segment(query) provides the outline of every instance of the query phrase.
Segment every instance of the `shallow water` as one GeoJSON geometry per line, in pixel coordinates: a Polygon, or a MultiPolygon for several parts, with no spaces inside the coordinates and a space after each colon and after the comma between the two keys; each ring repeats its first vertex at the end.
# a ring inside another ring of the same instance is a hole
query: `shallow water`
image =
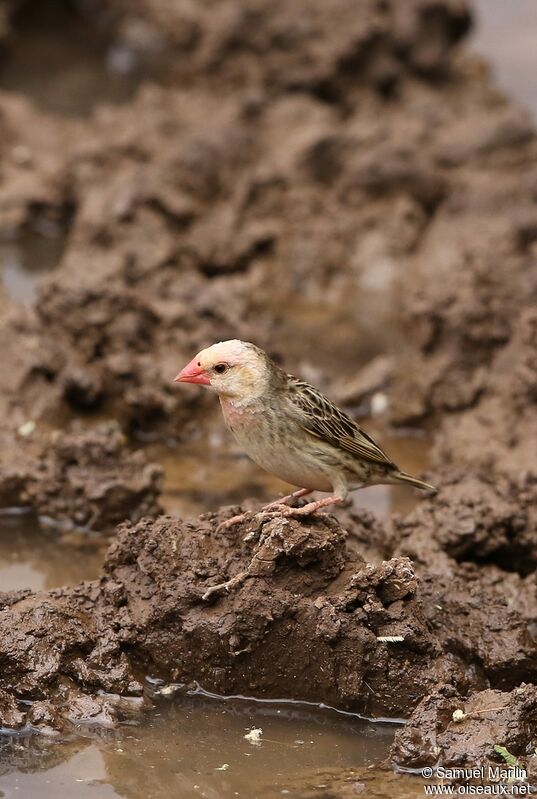
{"type": "Polygon", "coordinates": [[[75,0],[42,0],[24,5],[20,13],[15,15],[13,47],[4,54],[0,67],[0,89],[26,95],[45,111],[71,117],[88,116],[99,104],[118,104],[131,99],[142,81],[148,78],[157,78],[166,70],[160,62],[160,42],[140,25],[139,40],[144,46],[137,50],[124,41],[114,39],[111,33],[110,19],[99,16],[89,3],[75,0]]]}
{"type": "Polygon", "coordinates": [[[499,86],[512,98],[517,100],[531,111],[533,118],[537,120],[537,83],[534,78],[537,65],[536,33],[537,29],[537,3],[531,0],[474,0],[477,24],[472,40],[473,49],[483,55],[491,65],[493,76],[499,86]]]}
{"type": "Polygon", "coordinates": [[[96,578],[100,572],[107,541],[101,536],[71,531],[61,531],[50,526],[42,526],[31,513],[0,513],[0,591],[8,591],[23,588],[29,588],[33,590],[44,590],[69,585],[74,585],[83,580],[96,578]]]}
{"type": "Polygon", "coordinates": [[[8,297],[18,303],[29,304],[33,301],[41,278],[52,271],[59,264],[64,248],[65,238],[58,229],[52,229],[45,231],[27,231],[12,239],[0,239],[0,280],[8,297]]]}
{"type": "MultiPolygon", "coordinates": [[[[233,700],[224,702],[195,697],[184,697],[173,701],[159,701],[156,710],[141,723],[128,723],[113,731],[92,732],[88,730],[80,737],[67,741],[63,750],[54,742],[40,738],[12,739],[6,737],[0,747],[0,788],[6,798],[38,795],[43,799],[56,799],[60,794],[71,799],[126,797],[130,799],[199,799],[268,798],[279,796],[299,797],[300,792],[288,786],[300,774],[309,784],[322,786],[320,774],[324,768],[361,768],[377,763],[384,757],[394,735],[395,725],[372,723],[294,703],[278,704],[233,700]],[[253,729],[262,730],[258,744],[245,738],[253,729]],[[10,764],[15,758],[20,768],[11,771],[10,764]]],[[[324,790],[319,786],[319,798],[324,790]]]]}

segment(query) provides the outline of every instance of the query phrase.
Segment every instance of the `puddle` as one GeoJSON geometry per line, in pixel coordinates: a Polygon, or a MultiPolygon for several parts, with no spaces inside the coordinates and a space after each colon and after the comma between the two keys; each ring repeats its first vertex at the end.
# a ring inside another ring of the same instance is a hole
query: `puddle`
{"type": "Polygon", "coordinates": [[[98,578],[107,544],[106,540],[98,536],[93,537],[84,533],[64,532],[40,526],[38,520],[31,513],[21,513],[9,514],[1,513],[0,518],[0,592],[26,588],[36,590],[49,589],[69,585],[74,585],[83,580],[98,578]]]}
{"type": "Polygon", "coordinates": [[[309,779],[323,769],[364,768],[385,758],[395,731],[394,725],[373,723],[291,703],[283,705],[232,700],[224,702],[193,697],[184,697],[172,702],[161,701],[142,724],[127,724],[114,731],[89,732],[63,749],[39,737],[0,740],[0,789],[6,799],[38,795],[43,799],[55,799],[60,795],[75,799],[88,797],[142,799],[200,799],[269,798],[283,795],[298,798],[302,793],[288,787],[300,774],[309,775],[309,779]],[[258,744],[245,738],[253,729],[263,730],[258,744]]]}
{"type": "Polygon", "coordinates": [[[291,303],[289,297],[290,288],[278,296],[277,285],[271,288],[273,299],[269,307],[274,319],[274,328],[270,338],[273,352],[285,353],[287,369],[322,388],[323,380],[329,375],[336,377],[351,375],[377,356],[397,350],[399,330],[399,293],[397,289],[397,271],[388,255],[382,251],[382,246],[371,236],[372,243],[366,247],[369,261],[365,268],[361,263],[354,283],[347,279],[342,283],[337,274],[332,276],[324,287],[313,292],[301,285],[297,285],[291,303]],[[326,331],[326,335],[319,335],[319,331],[326,331]]]}
{"type": "Polygon", "coordinates": [[[34,299],[40,279],[55,268],[60,262],[65,244],[65,237],[56,230],[47,234],[36,231],[26,231],[12,240],[0,239],[0,279],[7,294],[13,301],[24,304],[30,304],[34,299]]]}
{"type": "Polygon", "coordinates": [[[156,51],[158,42],[146,34],[146,52],[138,51],[119,41],[114,40],[109,19],[100,18],[96,8],[82,2],[63,0],[59,3],[51,0],[40,2],[26,2],[15,15],[13,23],[14,35],[0,65],[0,88],[27,96],[45,111],[70,117],[87,116],[101,103],[119,104],[131,99],[142,81],[149,77],[157,79],[162,69],[156,51]]]}
{"type": "MultiPolygon", "coordinates": [[[[375,425],[364,421],[364,427],[381,445],[399,466],[403,470],[419,477],[429,468],[430,462],[431,440],[425,433],[418,431],[410,433],[400,432],[392,432],[388,433],[375,429],[375,425]]],[[[406,486],[385,486],[379,485],[355,491],[351,496],[355,508],[366,508],[382,519],[387,519],[394,513],[404,515],[413,510],[423,497],[423,492],[406,486]]]]}
{"type": "Polygon", "coordinates": [[[375,309],[377,298],[368,294],[374,304],[368,312],[360,313],[359,305],[352,300],[338,303],[313,302],[298,298],[291,304],[281,304],[280,309],[285,306],[285,318],[275,314],[277,326],[271,341],[274,349],[286,353],[290,371],[314,383],[337,371],[338,364],[342,374],[350,374],[367,364],[369,360],[392,349],[390,340],[394,335],[394,317],[384,326],[381,320],[384,315],[375,309]],[[326,330],[327,334],[324,338],[317,334],[321,330],[326,330]],[[304,346],[305,341],[312,341],[312,347],[304,346]]]}
{"type": "Polygon", "coordinates": [[[510,96],[526,106],[537,120],[537,84],[533,78],[537,65],[537,49],[535,45],[535,32],[537,28],[537,4],[532,0],[474,0],[474,4],[477,22],[472,41],[473,49],[483,55],[492,66],[493,75],[499,86],[510,96]]]}
{"type": "MultiPolygon", "coordinates": [[[[215,431],[212,437],[200,438],[172,449],[154,445],[146,449],[149,459],[159,462],[165,470],[164,492],[161,499],[166,512],[178,516],[188,517],[216,509],[223,505],[241,504],[247,497],[267,502],[290,492],[291,486],[265,472],[248,458],[235,444],[221,422],[220,432],[217,419],[212,426],[215,431]]],[[[429,465],[430,440],[424,435],[379,432],[371,422],[365,422],[364,427],[372,434],[403,469],[417,475],[423,473],[429,465]]],[[[404,486],[374,486],[351,493],[355,508],[366,508],[384,520],[395,512],[403,514],[410,512],[420,499],[420,492],[404,486]]]]}

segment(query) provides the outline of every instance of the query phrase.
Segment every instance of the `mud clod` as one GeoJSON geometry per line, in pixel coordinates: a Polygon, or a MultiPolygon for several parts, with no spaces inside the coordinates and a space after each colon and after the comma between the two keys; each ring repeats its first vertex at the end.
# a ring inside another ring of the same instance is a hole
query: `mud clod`
{"type": "MultiPolygon", "coordinates": [[[[537,688],[533,685],[523,683],[510,693],[494,690],[487,690],[473,694],[464,700],[450,687],[440,688],[419,704],[404,728],[397,732],[391,753],[397,766],[417,768],[441,763],[445,768],[460,768],[462,775],[464,768],[483,768],[485,775],[495,770],[507,770],[509,765],[496,750],[501,746],[513,756],[513,760],[519,768],[527,770],[530,780],[536,777],[534,764],[534,738],[537,719],[537,688]],[[453,719],[453,713],[461,709],[465,717],[460,721],[453,719]]],[[[459,781],[468,782],[462,777],[459,781]]]]}
{"type": "Polygon", "coordinates": [[[39,435],[26,447],[11,436],[11,452],[4,454],[4,465],[0,467],[0,500],[4,507],[25,507],[56,524],[95,530],[111,530],[118,522],[129,518],[136,520],[146,514],[156,514],[159,510],[158,498],[162,477],[162,470],[158,465],[148,463],[143,451],[130,452],[125,438],[116,424],[104,424],[91,431],[74,430],[70,433],[58,433],[39,435]]]}

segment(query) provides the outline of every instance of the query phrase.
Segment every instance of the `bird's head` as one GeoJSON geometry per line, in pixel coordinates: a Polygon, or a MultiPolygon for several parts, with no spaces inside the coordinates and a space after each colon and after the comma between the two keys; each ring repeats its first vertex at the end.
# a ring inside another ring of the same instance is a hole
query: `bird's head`
{"type": "Polygon", "coordinates": [[[175,378],[175,382],[186,382],[207,386],[223,397],[246,401],[261,396],[268,388],[271,376],[271,361],[263,351],[251,343],[233,340],[217,343],[199,352],[182,370],[175,378]]]}

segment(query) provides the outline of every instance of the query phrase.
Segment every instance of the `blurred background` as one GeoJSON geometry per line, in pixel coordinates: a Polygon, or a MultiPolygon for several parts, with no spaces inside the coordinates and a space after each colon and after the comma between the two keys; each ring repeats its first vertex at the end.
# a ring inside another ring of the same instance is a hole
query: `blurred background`
{"type": "MultiPolygon", "coordinates": [[[[250,464],[227,437],[212,398],[195,388],[173,386],[174,374],[202,347],[227,338],[251,339],[291,371],[315,383],[358,418],[406,471],[456,479],[455,467],[515,472],[532,461],[532,308],[537,234],[537,152],[533,127],[537,113],[537,5],[530,0],[404,0],[213,1],[165,0],[5,0],[0,7],[0,340],[4,361],[0,408],[0,591],[50,589],[97,577],[115,524],[160,510],[187,517],[248,499],[269,500],[287,487],[250,464]]],[[[63,741],[63,748],[8,737],[1,746],[1,796],[53,797],[68,784],[71,797],[223,796],[247,795],[248,787],[274,770],[282,792],[298,768],[367,765],[392,739],[388,727],[361,727],[301,709],[265,710],[274,749],[250,747],[242,736],[259,722],[257,709],[239,704],[227,709],[185,699],[141,727],[63,741]],[[159,774],[155,782],[137,772],[140,763],[159,774]],[[225,763],[242,763],[230,778],[225,763]]],[[[404,489],[377,486],[353,495],[353,504],[383,520],[413,511],[418,498],[404,489]]]]}

